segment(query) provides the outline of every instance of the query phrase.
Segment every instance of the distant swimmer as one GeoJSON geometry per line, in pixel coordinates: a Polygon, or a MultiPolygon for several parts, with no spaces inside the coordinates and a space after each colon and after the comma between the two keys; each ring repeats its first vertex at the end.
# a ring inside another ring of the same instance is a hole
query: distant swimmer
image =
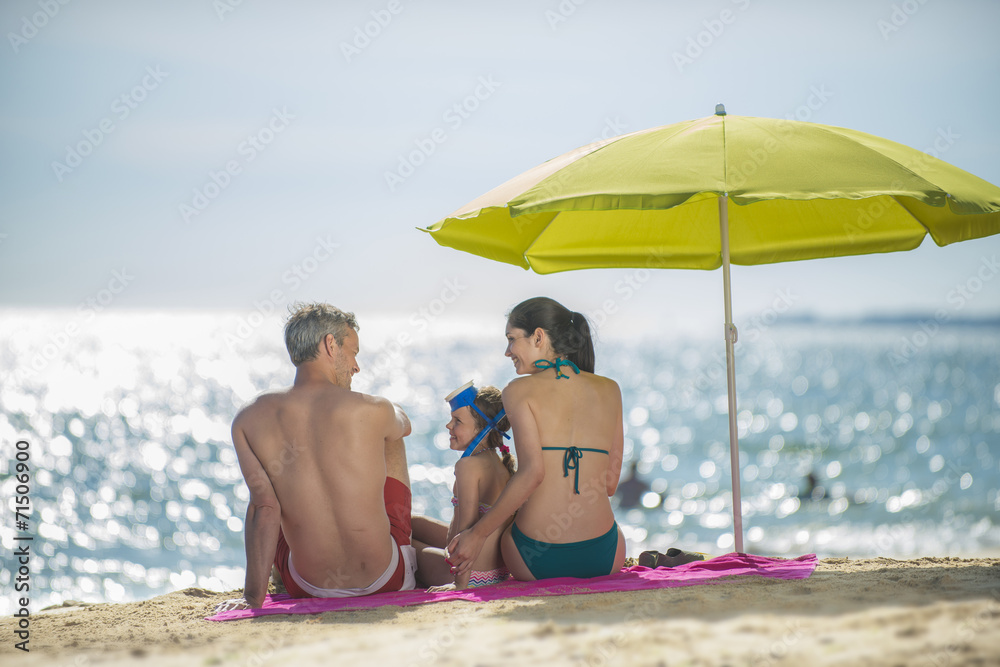
{"type": "Polygon", "coordinates": [[[291,597],[353,597],[415,588],[416,553],[411,543],[411,496],[403,438],[411,432],[408,416],[387,399],[351,391],[352,376],[358,372],[359,328],[354,315],[326,304],[300,305],[285,324],[285,343],[297,373],[290,389],[262,394],[239,412],[232,425],[233,442],[250,495],[245,524],[247,562],[244,598],[222,603],[216,611],[262,607],[273,563],[291,597]]]}
{"type": "Polygon", "coordinates": [[[650,485],[637,477],[637,462],[633,461],[630,466],[629,471],[629,476],[620,482],[616,494],[619,499],[619,506],[626,509],[636,508],[640,506],[644,495],[650,491],[650,485]]]}
{"type": "Polygon", "coordinates": [[[799,492],[797,497],[801,500],[811,500],[816,501],[823,500],[826,496],[826,491],[825,487],[819,484],[819,480],[814,471],[810,471],[806,476],[803,487],[799,492]]]}

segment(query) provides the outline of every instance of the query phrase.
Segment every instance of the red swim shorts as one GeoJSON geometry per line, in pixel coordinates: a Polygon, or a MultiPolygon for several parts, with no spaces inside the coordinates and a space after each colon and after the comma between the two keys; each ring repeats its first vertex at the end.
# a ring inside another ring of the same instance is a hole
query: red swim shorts
{"type": "MultiPolygon", "coordinates": [[[[410,545],[411,525],[411,491],[407,486],[395,478],[387,477],[383,492],[386,512],[390,522],[390,534],[397,546],[397,551],[401,546],[410,545]]],[[[290,550],[280,528],[274,564],[281,576],[282,581],[289,595],[294,598],[309,598],[313,596],[301,589],[291,576],[288,565],[290,550]]],[[[388,582],[375,593],[398,591],[403,586],[405,575],[405,564],[403,554],[400,550],[397,568],[388,582]]]]}

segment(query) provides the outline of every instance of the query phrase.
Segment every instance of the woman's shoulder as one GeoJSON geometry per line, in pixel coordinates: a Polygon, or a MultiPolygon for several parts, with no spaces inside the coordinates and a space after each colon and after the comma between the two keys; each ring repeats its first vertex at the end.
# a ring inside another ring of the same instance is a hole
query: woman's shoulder
{"type": "Polygon", "coordinates": [[[591,373],[587,373],[587,377],[599,390],[620,396],[621,392],[620,387],[616,381],[608,377],[591,373]]]}
{"type": "Polygon", "coordinates": [[[527,376],[519,377],[512,380],[505,386],[501,392],[502,397],[505,399],[522,396],[531,391],[532,381],[535,377],[533,374],[527,376]]]}

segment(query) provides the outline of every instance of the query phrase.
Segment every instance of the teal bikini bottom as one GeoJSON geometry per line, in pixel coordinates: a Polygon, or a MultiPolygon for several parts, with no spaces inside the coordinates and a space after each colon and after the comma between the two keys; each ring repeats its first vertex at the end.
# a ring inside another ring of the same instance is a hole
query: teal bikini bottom
{"type": "Polygon", "coordinates": [[[517,549],[529,571],[537,579],[565,577],[587,578],[607,575],[612,573],[618,544],[618,527],[615,521],[607,533],[599,537],[572,543],[551,543],[535,540],[526,536],[518,527],[516,521],[512,524],[511,535],[517,549]]]}

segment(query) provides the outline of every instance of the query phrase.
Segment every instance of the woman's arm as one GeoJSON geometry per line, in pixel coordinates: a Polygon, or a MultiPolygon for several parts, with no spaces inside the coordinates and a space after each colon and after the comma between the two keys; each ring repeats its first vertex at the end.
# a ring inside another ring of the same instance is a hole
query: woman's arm
{"type": "Polygon", "coordinates": [[[615,494],[620,478],[622,466],[624,437],[623,432],[623,407],[620,387],[613,381],[609,380],[614,388],[614,399],[616,403],[616,413],[613,439],[609,453],[609,464],[607,484],[607,493],[609,498],[615,494]]]}
{"type": "Polygon", "coordinates": [[[503,391],[503,403],[512,428],[518,464],[518,468],[490,510],[470,528],[459,533],[449,544],[449,560],[457,575],[467,573],[479,555],[486,538],[502,526],[531,495],[544,479],[544,472],[538,427],[527,398],[527,388],[523,380],[514,380],[503,391]]]}

